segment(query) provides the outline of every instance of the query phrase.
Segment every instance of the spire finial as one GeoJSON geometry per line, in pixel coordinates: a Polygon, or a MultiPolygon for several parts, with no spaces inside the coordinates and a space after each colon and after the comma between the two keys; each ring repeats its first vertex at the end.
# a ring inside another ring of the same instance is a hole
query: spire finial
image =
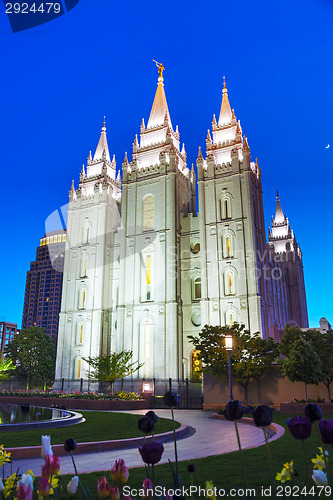
{"type": "Polygon", "coordinates": [[[225,76],[223,76],[223,93],[227,93],[226,83],[225,80],[225,76]]]}
{"type": "Polygon", "coordinates": [[[279,200],[279,197],[278,188],[276,192],[277,194],[276,195],[276,199],[279,200]]]}
{"type": "Polygon", "coordinates": [[[163,78],[163,70],[165,69],[162,63],[158,63],[157,61],[153,59],[153,62],[155,62],[157,67],[158,67],[159,76],[158,81],[160,83],[162,83],[164,79],[163,78]]]}
{"type": "Polygon", "coordinates": [[[102,131],[106,131],[106,118],[104,114],[103,124],[102,131]]]}

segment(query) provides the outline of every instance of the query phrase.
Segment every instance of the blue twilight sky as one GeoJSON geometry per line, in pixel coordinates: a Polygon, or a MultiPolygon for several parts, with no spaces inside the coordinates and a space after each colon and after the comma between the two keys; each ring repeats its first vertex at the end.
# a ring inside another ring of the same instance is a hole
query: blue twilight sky
{"type": "Polygon", "coordinates": [[[159,2],[155,0],[116,2],[112,0],[80,0],[77,6],[63,17],[39,27],[13,35],[2,4],[0,11],[1,74],[0,85],[2,97],[0,127],[1,159],[1,208],[2,212],[0,318],[21,324],[26,272],[35,255],[37,245],[45,230],[45,221],[49,214],[67,202],[69,189],[73,177],[77,188],[81,167],[90,150],[96,148],[104,115],[106,115],[110,154],[115,153],[119,169],[126,149],[129,153],[143,116],[147,123],[157,83],[157,70],[151,59],[162,61],[165,67],[165,88],[173,125],[179,124],[181,140],[185,142],[189,164],[195,163],[199,144],[204,150],[207,131],[211,126],[213,113],[218,114],[221,102],[222,75],[226,76],[230,102],[248,138],[253,159],[257,156],[262,170],[266,227],[275,209],[275,194],[278,186],[282,205],[303,251],[310,326],[317,326],[321,316],[325,316],[333,323],[332,288],[333,282],[332,249],[333,245],[332,216],[333,118],[332,84],[333,78],[333,0],[230,0],[159,2]]]}

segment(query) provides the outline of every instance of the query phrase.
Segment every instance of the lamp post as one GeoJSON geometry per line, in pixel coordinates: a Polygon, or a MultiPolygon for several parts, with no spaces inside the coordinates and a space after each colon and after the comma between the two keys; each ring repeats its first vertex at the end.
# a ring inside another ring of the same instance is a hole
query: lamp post
{"type": "Polygon", "coordinates": [[[232,386],[232,376],[231,365],[232,367],[231,360],[231,353],[233,346],[233,339],[232,335],[225,335],[225,347],[228,353],[228,358],[229,378],[229,401],[233,401],[232,386]]]}

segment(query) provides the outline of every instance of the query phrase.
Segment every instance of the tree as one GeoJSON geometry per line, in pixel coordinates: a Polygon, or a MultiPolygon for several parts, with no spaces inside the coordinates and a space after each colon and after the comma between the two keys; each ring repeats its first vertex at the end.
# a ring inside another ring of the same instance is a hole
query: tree
{"type": "Polygon", "coordinates": [[[0,381],[2,380],[6,380],[10,375],[10,371],[13,370],[15,370],[15,366],[12,363],[11,359],[8,358],[6,359],[7,358],[0,360],[0,381]]]}
{"type": "Polygon", "coordinates": [[[282,370],[291,382],[304,382],[306,399],[307,401],[307,384],[313,384],[317,385],[323,378],[322,365],[320,358],[314,348],[313,344],[303,336],[301,336],[296,340],[295,340],[290,349],[283,364],[282,370]]]}
{"type": "Polygon", "coordinates": [[[189,336],[190,341],[200,353],[197,356],[203,361],[203,371],[212,373],[216,377],[223,379],[227,378],[228,374],[228,357],[224,342],[225,335],[232,335],[233,339],[233,348],[231,352],[232,368],[233,378],[244,388],[246,401],[248,398],[248,386],[251,380],[257,380],[260,376],[271,368],[271,364],[275,361],[278,355],[278,348],[273,338],[263,339],[259,332],[252,334],[247,330],[245,330],[245,326],[234,323],[234,326],[210,326],[206,325],[200,333],[198,337],[189,336]]]}
{"type": "Polygon", "coordinates": [[[139,364],[138,361],[130,362],[134,352],[125,350],[118,353],[112,352],[108,355],[84,358],[81,358],[88,363],[91,369],[88,375],[88,379],[93,382],[108,382],[111,386],[111,394],[113,394],[113,388],[114,382],[130,375],[138,370],[143,366],[143,363],[139,364]]]}
{"type": "Polygon", "coordinates": [[[51,381],[54,379],[56,354],[55,347],[50,338],[41,328],[35,326],[23,330],[13,338],[6,348],[5,353],[15,366],[13,374],[19,378],[27,380],[27,385],[29,385],[29,381],[51,381]]]}
{"type": "MultiPolygon", "coordinates": [[[[292,362],[296,368],[297,356],[297,351],[294,356],[293,353],[296,344],[296,350],[298,347],[298,342],[301,338],[305,343],[309,344],[319,358],[321,365],[321,379],[318,381],[322,381],[327,388],[329,401],[331,400],[331,394],[330,387],[333,380],[333,332],[328,332],[323,334],[315,330],[309,330],[303,331],[296,327],[291,328],[287,326],[285,330],[285,334],[281,340],[281,345],[280,350],[282,354],[286,355],[286,361],[291,357],[296,359],[292,362]]],[[[307,368],[311,371],[311,367],[307,368]]]]}

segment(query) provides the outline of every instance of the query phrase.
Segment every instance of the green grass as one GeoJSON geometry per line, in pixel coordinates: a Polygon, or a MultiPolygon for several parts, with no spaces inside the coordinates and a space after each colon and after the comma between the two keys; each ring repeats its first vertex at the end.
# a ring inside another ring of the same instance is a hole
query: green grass
{"type": "MultiPolygon", "coordinates": [[[[119,413],[91,411],[80,411],[86,420],[84,423],[58,428],[42,429],[38,429],[26,431],[17,431],[3,432],[1,436],[1,443],[4,443],[5,448],[14,447],[41,445],[41,434],[51,435],[51,444],[63,444],[66,439],[70,437],[74,438],[78,442],[97,441],[118,439],[131,438],[143,435],[138,429],[137,422],[141,416],[124,413],[119,413]]],[[[157,433],[162,433],[172,430],[172,420],[159,417],[155,427],[157,433]]],[[[177,423],[176,427],[180,427],[180,423],[177,423]]]]}
{"type": "MultiPolygon", "coordinates": [[[[194,484],[204,486],[206,480],[212,480],[216,487],[227,489],[237,487],[245,487],[241,470],[239,452],[188,461],[180,463],[180,473],[182,481],[185,486],[190,486],[190,478],[187,469],[187,463],[194,463],[196,468],[194,476],[194,484]]],[[[303,482],[305,475],[302,442],[294,439],[286,429],[285,435],[270,444],[274,474],[280,471],[286,461],[294,460],[295,467],[299,473],[299,477],[303,482]]],[[[267,487],[271,484],[266,446],[244,451],[243,452],[248,482],[248,486],[257,490],[257,498],[265,498],[260,495],[262,485],[267,487]]],[[[110,480],[110,470],[108,466],[106,472],[101,472],[89,474],[82,474],[80,477],[84,485],[90,484],[91,498],[97,499],[96,487],[98,479],[104,475],[110,480]]],[[[311,437],[306,441],[309,469],[311,471],[311,460],[315,455],[320,444],[318,434],[313,426],[311,437]]],[[[170,465],[156,466],[156,475],[158,483],[172,488],[170,465]]],[[[132,488],[140,488],[145,477],[145,468],[140,468],[130,469],[130,475],[128,483],[132,488]]],[[[286,427],[285,419],[295,416],[275,413],[273,421],[286,427]]],[[[333,479],[333,453],[329,460],[329,472],[333,479]]],[[[82,500],[83,494],[78,492],[73,498],[82,500]]],[[[315,498],[317,497],[301,495],[297,498],[315,498]]],[[[71,476],[66,476],[63,483],[66,485],[71,476]]],[[[325,415],[326,419],[333,418],[333,415],[325,415]]],[[[332,498],[323,494],[319,498],[332,498]]],[[[195,436],[192,444],[195,448],[195,436]]],[[[139,453],[134,448],[133,453],[139,453]]],[[[273,492],[271,498],[276,498],[273,492]]],[[[293,484],[297,484],[296,477],[293,484]]],[[[181,461],[181,452],[178,457],[181,461]]]]}

